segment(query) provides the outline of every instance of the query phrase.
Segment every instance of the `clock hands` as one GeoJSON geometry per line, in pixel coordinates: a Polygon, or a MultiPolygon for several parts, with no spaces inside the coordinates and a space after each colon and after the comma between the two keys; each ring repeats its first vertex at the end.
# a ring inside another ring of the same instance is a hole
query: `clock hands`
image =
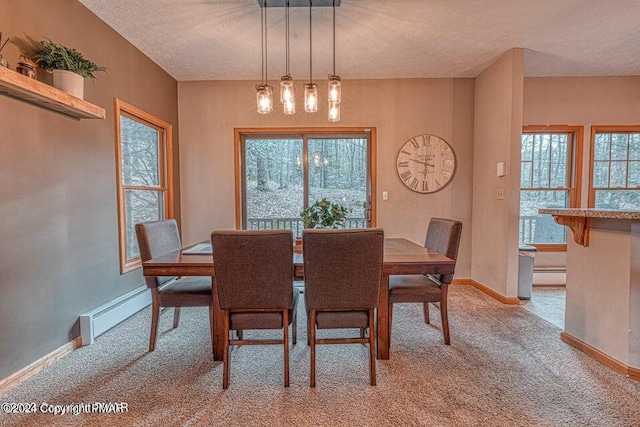
{"type": "Polygon", "coordinates": [[[421,164],[424,165],[424,169],[421,171],[420,172],[426,180],[426,175],[430,172],[426,169],[429,167],[435,168],[435,165],[427,162],[428,161],[424,161],[417,159],[409,158],[408,160],[416,162],[421,164]]]}

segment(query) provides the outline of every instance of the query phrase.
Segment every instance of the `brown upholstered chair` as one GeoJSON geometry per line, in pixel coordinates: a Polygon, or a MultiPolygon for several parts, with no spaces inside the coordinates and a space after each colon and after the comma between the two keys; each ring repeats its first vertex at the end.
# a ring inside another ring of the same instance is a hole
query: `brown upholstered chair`
{"type": "MultiPolygon", "coordinates": [[[[145,276],[145,281],[152,294],[152,315],[149,351],[154,351],[161,307],[175,307],[173,327],[177,328],[179,323],[180,307],[205,306],[209,307],[209,314],[212,345],[213,350],[213,310],[211,288],[211,279],[206,277],[167,277],[145,276]]],[[[174,219],[150,222],[136,224],[135,229],[141,258],[143,262],[162,255],[176,251],[181,249],[181,241],[177,225],[174,219]]]]}
{"type": "Polygon", "coordinates": [[[292,324],[293,343],[295,346],[297,333],[296,314],[299,291],[293,288],[293,239],[291,230],[280,231],[215,231],[211,234],[215,278],[220,309],[224,311],[224,319],[223,388],[228,388],[229,378],[229,345],[258,344],[284,344],[284,377],[285,387],[289,387],[289,345],[288,325],[292,324]],[[252,329],[283,329],[283,340],[249,340],[240,338],[232,341],[229,337],[229,330],[249,330],[252,329]]]}
{"type": "Polygon", "coordinates": [[[384,234],[382,229],[355,229],[353,230],[305,230],[303,238],[305,300],[308,317],[308,334],[311,347],[310,386],[315,388],[315,361],[317,344],[350,344],[355,343],[370,344],[370,385],[376,385],[374,310],[378,305],[383,258],[384,234]],[[362,334],[357,338],[316,339],[316,329],[358,328],[362,331],[368,328],[369,336],[362,334]]]}
{"type": "MultiPolygon", "coordinates": [[[[447,299],[448,285],[453,281],[453,273],[445,275],[405,275],[389,276],[389,328],[391,332],[393,303],[409,303],[414,302],[423,303],[423,311],[425,323],[430,324],[428,303],[439,303],[445,344],[450,345],[450,340],[447,307],[447,299]]],[[[461,235],[462,223],[451,219],[433,218],[430,221],[424,246],[429,249],[456,260],[461,235]]]]}

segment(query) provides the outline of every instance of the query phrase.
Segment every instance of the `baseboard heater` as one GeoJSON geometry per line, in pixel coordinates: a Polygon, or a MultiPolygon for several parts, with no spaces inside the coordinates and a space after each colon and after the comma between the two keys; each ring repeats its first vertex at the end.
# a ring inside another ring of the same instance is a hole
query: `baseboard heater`
{"type": "Polygon", "coordinates": [[[80,330],[83,346],[93,344],[95,338],[144,308],[151,304],[151,295],[145,284],[88,312],[80,315],[80,330]]]}
{"type": "Polygon", "coordinates": [[[562,267],[558,266],[559,267],[534,267],[534,273],[566,273],[566,267],[562,267]]]}

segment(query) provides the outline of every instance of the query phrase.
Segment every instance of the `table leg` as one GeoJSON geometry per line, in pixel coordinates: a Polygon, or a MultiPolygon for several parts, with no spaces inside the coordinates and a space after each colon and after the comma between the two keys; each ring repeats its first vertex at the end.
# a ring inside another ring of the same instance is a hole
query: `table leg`
{"type": "Polygon", "coordinates": [[[215,277],[212,277],[212,293],[214,312],[214,360],[220,361],[223,360],[224,352],[224,312],[219,307],[218,295],[215,277]]]}
{"type": "Polygon", "coordinates": [[[381,280],[379,302],[377,310],[377,349],[378,359],[385,360],[389,359],[389,339],[390,335],[389,326],[388,298],[389,286],[389,275],[384,273],[381,280]]]}

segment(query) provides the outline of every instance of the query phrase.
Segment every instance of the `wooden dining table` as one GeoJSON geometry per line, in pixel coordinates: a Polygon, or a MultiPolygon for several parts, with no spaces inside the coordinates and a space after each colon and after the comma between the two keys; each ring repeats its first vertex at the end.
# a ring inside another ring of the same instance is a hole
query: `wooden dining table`
{"type": "MultiPolygon", "coordinates": [[[[455,261],[441,254],[429,250],[422,246],[404,238],[384,238],[383,276],[381,280],[379,301],[377,309],[377,353],[378,359],[389,359],[390,340],[388,295],[390,275],[427,274],[450,274],[454,272],[455,261]]],[[[214,360],[222,360],[224,336],[223,323],[223,312],[219,309],[215,279],[215,272],[212,254],[183,254],[185,249],[157,257],[143,263],[143,275],[148,276],[211,276],[213,288],[214,320],[214,360]]],[[[294,251],[294,276],[304,278],[303,254],[299,251],[294,251]]]]}

